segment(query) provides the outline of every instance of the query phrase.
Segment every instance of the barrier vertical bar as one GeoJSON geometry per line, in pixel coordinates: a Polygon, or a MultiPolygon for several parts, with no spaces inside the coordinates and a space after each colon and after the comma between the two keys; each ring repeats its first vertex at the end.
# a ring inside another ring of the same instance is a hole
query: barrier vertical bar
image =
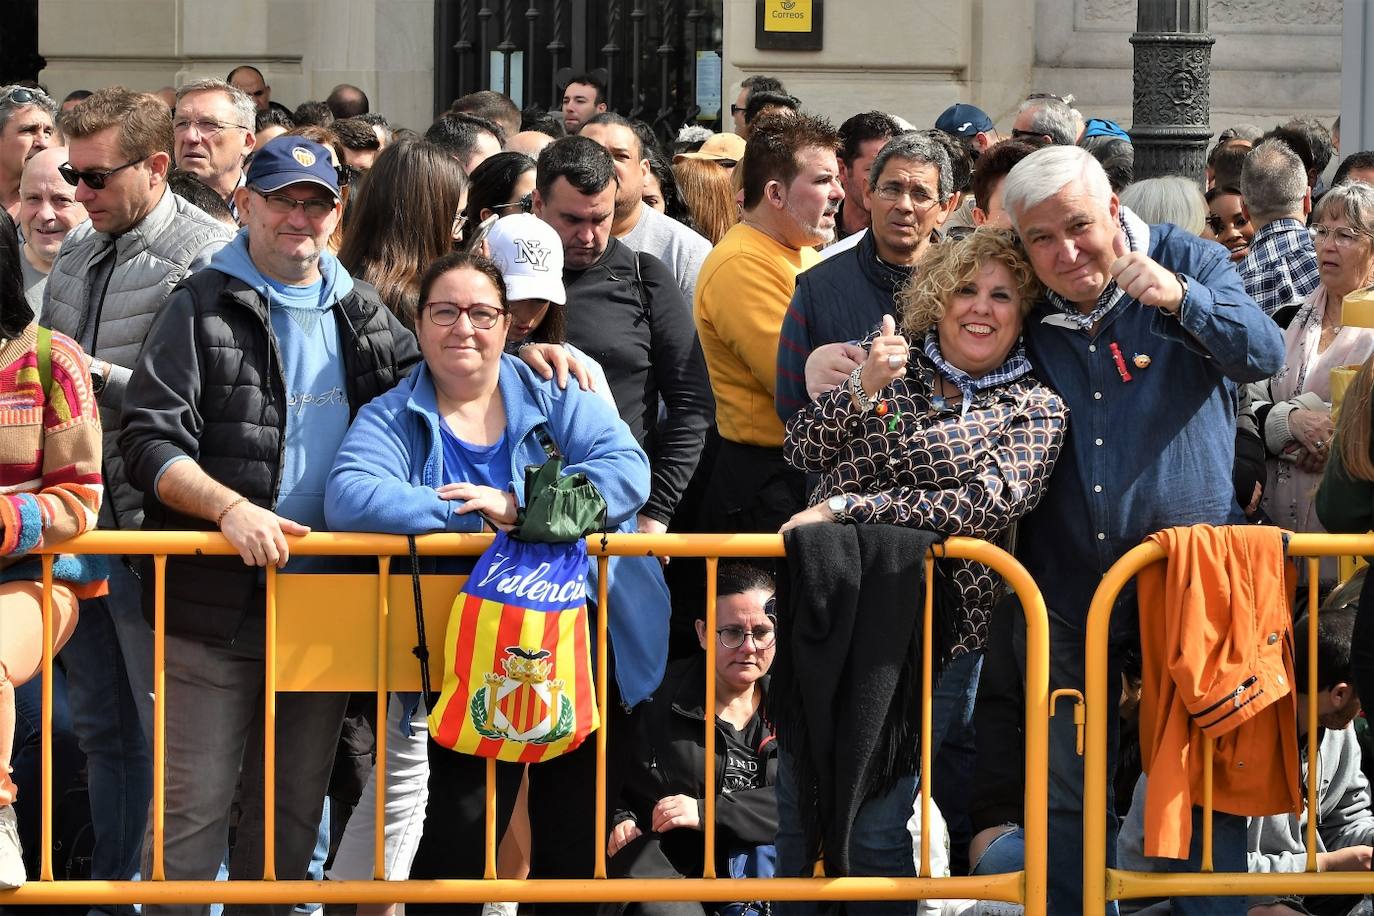
{"type": "MultiPolygon", "coordinates": [[[[377,676],[376,740],[374,836],[374,880],[385,880],[384,848],[385,844],[385,825],[387,732],[389,692],[389,588],[390,556],[378,555],[377,676]]],[[[423,696],[424,685],[420,688],[423,696]]]]}
{"type": "Polygon", "coordinates": [[[1022,898],[1025,916],[1046,916],[1047,901],[1048,815],[1047,811],[1048,777],[1049,644],[1047,611],[1038,587],[1022,567],[1003,574],[1021,601],[1026,627],[1025,709],[1024,812],[1025,841],[1023,888],[1022,898]]]}
{"type": "Polygon", "coordinates": [[[52,778],[52,732],[53,609],[52,592],[54,555],[46,554],[41,559],[42,577],[41,615],[42,625],[41,743],[40,767],[41,773],[40,801],[41,805],[41,833],[40,880],[53,881],[52,862],[52,811],[53,801],[52,778]]]}
{"type": "Polygon", "coordinates": [[[496,853],[497,849],[496,830],[496,759],[486,757],[485,764],[484,820],[484,880],[493,880],[497,877],[496,870],[496,853]]]}
{"type": "MultiPolygon", "coordinates": [[[[1307,655],[1308,684],[1302,686],[1307,690],[1307,738],[1308,742],[1307,805],[1308,814],[1306,828],[1306,870],[1317,872],[1317,829],[1319,817],[1312,813],[1319,812],[1317,782],[1320,777],[1317,710],[1319,581],[1320,560],[1315,557],[1308,559],[1308,640],[1307,655]]],[[[1299,690],[1299,685],[1293,684],[1290,688],[1295,691],[1299,690]]]]}
{"type": "Polygon", "coordinates": [[[1213,767],[1215,741],[1210,737],[1205,737],[1203,751],[1203,843],[1201,863],[1201,872],[1214,872],[1213,855],[1213,832],[1214,824],[1213,791],[1214,778],[1213,767]]]}
{"type": "Polygon", "coordinates": [[[716,727],[715,722],[716,689],[715,676],[718,649],[717,582],[718,558],[709,557],[705,559],[706,577],[706,630],[705,717],[705,768],[703,816],[704,850],[703,878],[715,878],[715,809],[716,805],[715,764],[716,727]]]}
{"type": "Polygon", "coordinates": [[[596,733],[595,841],[594,878],[603,880],[606,876],[606,760],[608,721],[609,716],[608,703],[607,665],[608,639],[608,559],[604,551],[597,557],[598,587],[596,696],[600,719],[600,726],[596,733]]]}
{"type": "Polygon", "coordinates": [[[264,881],[276,881],[275,860],[275,788],[276,738],[276,590],[277,568],[269,564],[266,569],[265,636],[265,667],[263,793],[263,824],[264,836],[263,855],[264,881]]]}
{"type": "Polygon", "coordinates": [[[920,790],[921,815],[918,877],[931,877],[930,858],[932,753],[931,755],[933,658],[932,648],[933,630],[933,593],[935,569],[933,550],[924,559],[924,589],[922,631],[923,635],[921,696],[925,699],[921,705],[920,790]]]}
{"type": "Polygon", "coordinates": [[[165,642],[166,626],[165,596],[167,555],[159,554],[153,557],[154,579],[154,726],[153,767],[153,826],[152,881],[165,881],[165,796],[166,714],[165,642]]]}

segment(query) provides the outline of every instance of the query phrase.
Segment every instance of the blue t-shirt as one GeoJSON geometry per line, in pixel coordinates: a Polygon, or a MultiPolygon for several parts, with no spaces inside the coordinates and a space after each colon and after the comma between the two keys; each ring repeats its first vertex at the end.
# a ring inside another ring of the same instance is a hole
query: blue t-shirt
{"type": "Polygon", "coordinates": [[[486,446],[475,445],[459,439],[442,419],[440,425],[443,450],[443,484],[465,482],[489,487],[505,492],[511,488],[512,451],[505,431],[496,443],[486,446]]]}
{"type": "Polygon", "coordinates": [[[285,443],[277,513],[322,531],[324,527],[323,496],[332,456],[338,451],[349,424],[349,409],[338,328],[321,280],[306,286],[290,286],[265,278],[272,291],[268,310],[281,356],[286,392],[285,443]]]}

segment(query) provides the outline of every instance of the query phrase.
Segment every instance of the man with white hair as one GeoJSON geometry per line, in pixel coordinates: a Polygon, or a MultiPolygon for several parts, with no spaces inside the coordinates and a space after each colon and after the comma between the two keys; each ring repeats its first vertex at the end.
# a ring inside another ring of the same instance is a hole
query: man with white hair
{"type": "Polygon", "coordinates": [[[178,91],[173,120],[175,164],[180,169],[193,175],[224,199],[237,220],[238,216],[233,194],[244,182],[244,160],[256,143],[254,128],[256,108],[251,97],[233,85],[216,79],[203,79],[186,84],[178,91]]]}
{"type": "Polygon", "coordinates": [[[1075,145],[1083,132],[1085,124],[1082,115],[1068,103],[1071,96],[1064,99],[1049,94],[1036,94],[1029,97],[1019,106],[1013,126],[1012,137],[1019,139],[1040,139],[1055,145],[1075,145]]]}
{"type": "MultiPolygon", "coordinates": [[[[1176,525],[1243,523],[1232,485],[1237,385],[1273,376],[1283,363],[1282,333],[1247,294],[1224,248],[1171,225],[1147,225],[1119,203],[1100,164],[1085,149],[1052,145],[1032,153],[1014,167],[1003,184],[1004,204],[1047,293],[1025,320],[1027,352],[1042,379],[1067,399],[1074,428],[1039,507],[1021,521],[1019,558],[1042,588],[1050,616],[1051,688],[1082,688],[1087,612],[1096,587],[1113,563],[1150,533],[1176,525]]],[[[1076,752],[1074,722],[1066,714],[1050,720],[1050,913],[1082,912],[1082,760],[1076,752]]],[[[1217,813],[1216,870],[1245,870],[1244,829],[1228,829],[1233,816],[1217,813]]],[[[1108,805],[1108,863],[1115,862],[1116,821],[1108,805]]],[[[1120,682],[1120,649],[1109,656],[1109,683],[1120,682]]],[[[1112,629],[1125,635],[1133,627],[1128,613],[1120,612],[1112,629]]],[[[1111,717],[1109,774],[1115,766],[1115,717],[1111,717]]],[[[1178,899],[1174,913],[1190,912],[1195,904],[1178,899]]]]}

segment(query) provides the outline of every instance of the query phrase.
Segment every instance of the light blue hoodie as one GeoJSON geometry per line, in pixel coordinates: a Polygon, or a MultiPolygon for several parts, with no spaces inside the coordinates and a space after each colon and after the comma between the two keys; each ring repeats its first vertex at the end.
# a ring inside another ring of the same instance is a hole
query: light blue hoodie
{"type": "Polygon", "coordinates": [[[353,280],[331,253],[321,253],[319,264],[322,280],[313,286],[316,295],[307,299],[298,294],[313,287],[287,287],[262,275],[249,256],[247,229],[241,230],[231,243],[215,255],[209,266],[252,286],[266,300],[279,357],[287,400],[283,459],[276,513],[321,531],[325,528],[324,493],[330,467],[348,429],[350,418],[336,310],[331,307],[353,290],[353,280]]]}

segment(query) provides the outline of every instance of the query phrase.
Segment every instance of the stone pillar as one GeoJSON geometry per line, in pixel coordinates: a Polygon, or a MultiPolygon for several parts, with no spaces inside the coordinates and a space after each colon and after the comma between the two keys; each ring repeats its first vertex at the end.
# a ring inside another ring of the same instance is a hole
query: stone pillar
{"type": "Polygon", "coordinates": [[[1211,132],[1209,124],[1211,47],[1215,40],[1207,31],[1207,0],[1137,0],[1137,30],[1129,39],[1134,48],[1133,122],[1130,132],[1135,148],[1135,178],[1140,179],[1169,174],[1183,174],[1204,185],[1206,148],[1211,132]]]}

